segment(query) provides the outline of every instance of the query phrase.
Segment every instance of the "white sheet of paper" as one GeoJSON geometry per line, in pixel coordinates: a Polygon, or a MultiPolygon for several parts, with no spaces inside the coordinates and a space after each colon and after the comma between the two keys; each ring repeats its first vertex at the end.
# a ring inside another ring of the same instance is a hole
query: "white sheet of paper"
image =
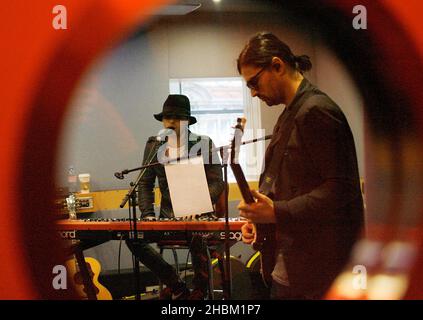
{"type": "Polygon", "coordinates": [[[178,163],[165,165],[165,169],[173,210],[176,218],[188,215],[192,215],[205,213],[213,211],[213,208],[208,187],[204,165],[203,158],[201,156],[179,161],[178,163]]]}

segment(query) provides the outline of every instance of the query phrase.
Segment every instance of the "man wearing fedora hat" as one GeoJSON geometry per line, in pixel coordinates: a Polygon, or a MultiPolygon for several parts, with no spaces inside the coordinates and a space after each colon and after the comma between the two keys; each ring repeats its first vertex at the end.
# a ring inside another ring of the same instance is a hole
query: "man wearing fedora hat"
{"type": "MultiPolygon", "coordinates": [[[[212,151],[214,145],[209,137],[196,135],[187,129],[189,125],[196,123],[196,118],[191,115],[190,101],[185,95],[171,94],[164,103],[162,112],[154,115],[155,119],[162,122],[164,129],[169,130],[166,142],[156,136],[150,137],[147,142],[144,153],[143,164],[158,162],[161,158],[160,151],[164,149],[164,154],[169,158],[185,156],[192,152],[196,155],[195,150],[200,150],[203,157],[208,186],[212,203],[216,203],[224,188],[220,161],[217,153],[212,151]]],[[[187,299],[189,292],[174,268],[164,260],[160,254],[147,243],[142,241],[136,243],[127,240],[127,245],[133,254],[137,255],[141,262],[153,272],[167,287],[166,293],[162,292],[161,297],[175,299],[187,299]]],[[[154,205],[154,186],[157,177],[161,195],[160,218],[173,218],[174,216],[164,165],[158,165],[147,168],[138,186],[138,202],[142,218],[147,219],[155,218],[154,205]]],[[[206,280],[194,276],[193,282],[195,286],[204,289],[207,285],[206,280]]],[[[194,255],[193,256],[194,269],[200,266],[195,266],[194,255]]]]}
{"type": "Polygon", "coordinates": [[[187,120],[189,123],[189,125],[195,124],[197,121],[195,117],[191,116],[190,102],[187,96],[178,94],[170,94],[164,103],[162,112],[158,114],[154,114],[154,118],[159,121],[163,121],[163,118],[172,119],[176,119],[187,120]]]}
{"type": "MultiPolygon", "coordinates": [[[[205,170],[211,199],[214,204],[217,201],[224,188],[220,160],[217,152],[211,152],[214,146],[212,141],[209,137],[196,135],[189,130],[188,126],[197,123],[196,117],[191,116],[190,102],[187,96],[176,94],[170,94],[164,103],[162,112],[154,115],[155,119],[162,122],[164,129],[171,129],[166,145],[163,141],[157,144],[157,136],[150,137],[147,142],[144,153],[144,163],[148,161],[149,156],[157,154],[159,159],[153,157],[153,162],[164,159],[160,155],[160,151],[164,149],[168,159],[181,156],[196,155],[195,150],[201,150],[205,166],[205,170]]],[[[164,166],[160,165],[147,169],[139,185],[139,207],[142,213],[142,217],[146,217],[154,215],[154,196],[153,191],[155,179],[157,177],[161,193],[160,218],[173,218],[173,211],[164,166]]]]}

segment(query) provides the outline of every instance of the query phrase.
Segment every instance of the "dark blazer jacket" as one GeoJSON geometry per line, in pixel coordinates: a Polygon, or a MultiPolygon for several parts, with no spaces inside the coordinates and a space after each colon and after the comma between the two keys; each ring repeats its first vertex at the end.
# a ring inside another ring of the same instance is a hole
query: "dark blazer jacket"
{"type": "Polygon", "coordinates": [[[265,164],[267,169],[271,161],[280,161],[279,171],[274,184],[272,194],[277,222],[276,226],[279,249],[283,252],[290,285],[299,292],[312,295],[323,293],[342,269],[347,261],[352,247],[363,225],[363,204],[353,135],[346,119],[339,107],[326,95],[313,86],[308,80],[304,78],[292,103],[284,110],[275,127],[272,139],[266,152],[265,164]],[[275,148],[282,135],[287,134],[285,120],[302,95],[312,90],[312,95],[320,94],[312,103],[303,103],[294,119],[294,126],[283,154],[274,154],[275,148]]]}
{"type": "MultiPolygon", "coordinates": [[[[147,169],[139,184],[138,191],[138,199],[139,207],[141,211],[142,217],[150,216],[154,216],[154,189],[156,177],[158,178],[158,182],[161,193],[160,218],[170,218],[174,217],[170,195],[165,170],[163,165],[157,165],[147,169]]],[[[224,188],[224,184],[222,174],[221,162],[217,152],[210,152],[214,147],[212,140],[206,136],[199,136],[189,132],[190,137],[188,141],[188,150],[193,154],[201,151],[205,165],[205,171],[211,198],[213,205],[217,201],[224,188]]],[[[156,141],[156,137],[153,136],[148,139],[145,148],[143,160],[144,165],[148,160],[163,144],[156,141]]],[[[157,155],[153,158],[152,162],[158,162],[157,155]]]]}

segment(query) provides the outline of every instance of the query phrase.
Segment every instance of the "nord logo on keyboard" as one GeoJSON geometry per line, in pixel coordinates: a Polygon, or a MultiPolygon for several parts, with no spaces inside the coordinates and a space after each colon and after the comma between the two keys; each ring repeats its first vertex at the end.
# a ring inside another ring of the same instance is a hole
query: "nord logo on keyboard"
{"type": "Polygon", "coordinates": [[[64,239],[75,239],[76,237],[76,231],[74,230],[70,231],[60,231],[58,232],[60,237],[62,237],[64,239]]]}

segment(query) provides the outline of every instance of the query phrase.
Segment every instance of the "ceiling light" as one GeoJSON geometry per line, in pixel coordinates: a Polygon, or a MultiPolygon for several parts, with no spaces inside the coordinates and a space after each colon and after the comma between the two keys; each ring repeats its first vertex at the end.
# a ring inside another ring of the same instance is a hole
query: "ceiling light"
{"type": "Polygon", "coordinates": [[[174,5],[168,5],[161,8],[154,14],[158,15],[185,15],[192,12],[197,9],[201,7],[201,4],[176,4],[174,5]]]}

